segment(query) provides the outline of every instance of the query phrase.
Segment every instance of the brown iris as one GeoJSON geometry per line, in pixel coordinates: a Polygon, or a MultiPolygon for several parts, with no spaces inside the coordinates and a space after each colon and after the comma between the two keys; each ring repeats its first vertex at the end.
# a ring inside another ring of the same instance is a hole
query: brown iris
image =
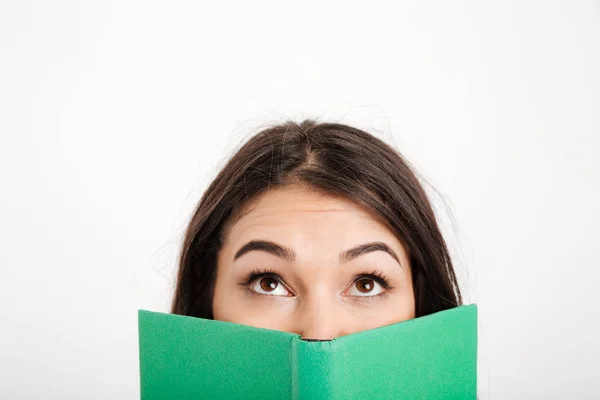
{"type": "Polygon", "coordinates": [[[269,292],[274,290],[276,289],[278,285],[278,281],[275,279],[271,277],[263,277],[265,278],[261,278],[260,283],[259,281],[261,289],[265,291],[265,292],[269,292]]]}
{"type": "Polygon", "coordinates": [[[363,278],[355,282],[356,287],[360,293],[368,293],[372,291],[374,287],[374,283],[373,279],[365,278],[363,278]]]}

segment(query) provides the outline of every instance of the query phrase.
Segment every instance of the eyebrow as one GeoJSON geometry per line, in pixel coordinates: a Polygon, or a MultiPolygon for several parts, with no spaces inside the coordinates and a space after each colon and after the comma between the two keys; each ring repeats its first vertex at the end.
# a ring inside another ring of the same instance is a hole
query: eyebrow
{"type": "MultiPolygon", "coordinates": [[[[270,241],[260,240],[252,240],[240,248],[234,255],[234,261],[238,259],[245,254],[254,251],[262,251],[274,255],[287,261],[292,262],[296,260],[296,254],[294,250],[270,241]]],[[[398,264],[403,267],[396,253],[386,244],[382,242],[372,242],[360,245],[347,250],[341,253],[339,259],[341,264],[346,263],[368,253],[379,251],[385,252],[395,259],[398,264]]]]}

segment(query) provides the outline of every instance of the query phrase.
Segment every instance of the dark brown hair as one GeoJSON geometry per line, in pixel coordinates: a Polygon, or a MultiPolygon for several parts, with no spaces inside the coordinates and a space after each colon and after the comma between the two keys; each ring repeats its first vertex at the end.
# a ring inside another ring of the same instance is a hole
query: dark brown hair
{"type": "Polygon", "coordinates": [[[213,319],[212,308],[213,289],[216,275],[217,256],[221,246],[224,227],[250,201],[272,188],[293,184],[301,184],[323,193],[347,198],[364,207],[389,227],[406,247],[412,268],[416,317],[455,307],[463,303],[447,246],[439,228],[429,200],[419,181],[401,154],[381,140],[368,133],[350,126],[334,123],[318,123],[314,120],[306,120],[300,123],[288,122],[262,130],[243,145],[232,157],[204,193],[189,223],[182,246],[176,286],[171,313],[213,319]]]}

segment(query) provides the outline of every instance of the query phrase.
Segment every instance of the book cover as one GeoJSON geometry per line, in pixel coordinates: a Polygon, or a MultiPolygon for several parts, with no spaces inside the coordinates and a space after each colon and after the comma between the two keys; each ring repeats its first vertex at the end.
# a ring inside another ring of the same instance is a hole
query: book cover
{"type": "Polygon", "coordinates": [[[138,310],[141,400],[174,399],[387,399],[476,399],[477,363],[477,306],[473,304],[450,309],[426,316],[325,341],[304,340],[296,334],[220,321],[138,310]]]}

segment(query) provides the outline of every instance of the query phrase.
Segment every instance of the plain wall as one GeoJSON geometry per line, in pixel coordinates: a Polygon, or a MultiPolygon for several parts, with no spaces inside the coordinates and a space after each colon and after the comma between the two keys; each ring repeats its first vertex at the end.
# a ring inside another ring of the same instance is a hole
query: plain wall
{"type": "Polygon", "coordinates": [[[14,399],[138,399],[137,309],[168,311],[179,245],[187,219],[205,187],[235,147],[266,124],[311,117],[350,124],[372,132],[397,147],[440,194],[431,190],[469,302],[480,304],[479,394],[481,399],[600,399],[599,284],[600,166],[600,4],[596,1],[237,1],[232,2],[168,1],[12,1],[0,1],[0,397],[14,399]]]}

